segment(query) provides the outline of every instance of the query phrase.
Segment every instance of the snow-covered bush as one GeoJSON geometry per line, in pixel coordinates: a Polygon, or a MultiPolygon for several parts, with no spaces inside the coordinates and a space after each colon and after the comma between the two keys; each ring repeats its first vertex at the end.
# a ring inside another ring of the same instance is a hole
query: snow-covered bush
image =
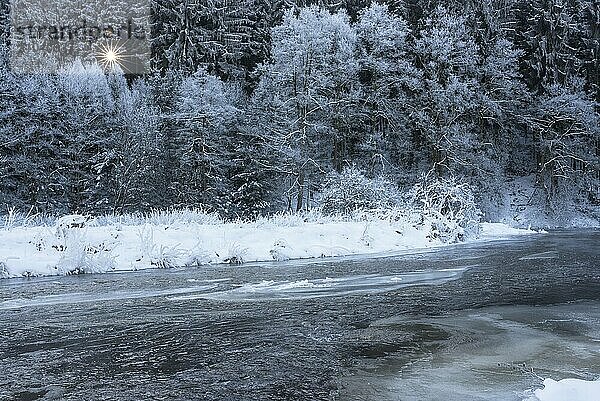
{"type": "Polygon", "coordinates": [[[210,264],[211,260],[212,260],[211,255],[202,245],[202,243],[199,239],[194,246],[194,247],[186,251],[185,266],[199,266],[203,265],[210,264]]]}
{"type": "Polygon", "coordinates": [[[354,167],[346,168],[342,173],[332,173],[328,174],[325,180],[321,197],[321,206],[324,213],[331,214],[349,214],[358,210],[386,209],[392,207],[398,203],[399,193],[395,185],[383,177],[371,179],[367,177],[358,169],[354,167]]]}
{"type": "Polygon", "coordinates": [[[476,204],[472,188],[466,183],[460,182],[455,178],[442,178],[434,177],[428,174],[422,177],[420,182],[415,185],[411,191],[411,201],[413,209],[416,214],[417,224],[425,226],[429,229],[429,238],[433,240],[439,240],[444,243],[451,243],[463,241],[469,238],[476,237],[479,233],[479,225],[481,217],[481,212],[476,204]]]}
{"type": "Polygon", "coordinates": [[[244,263],[246,259],[246,256],[248,252],[248,248],[242,246],[236,242],[229,244],[227,252],[227,257],[222,261],[234,265],[239,265],[244,263]]]}
{"type": "Polygon", "coordinates": [[[141,255],[137,260],[138,263],[147,264],[161,268],[171,268],[185,264],[182,260],[182,252],[180,249],[178,244],[169,246],[165,245],[158,245],[154,239],[154,230],[152,226],[143,225],[137,232],[139,243],[139,251],[141,255]]]}
{"type": "Polygon", "coordinates": [[[0,214],[0,229],[9,230],[18,227],[26,227],[39,226],[53,224],[52,219],[33,212],[31,208],[27,213],[18,212],[15,207],[9,207],[4,214],[0,214]]]}
{"type": "Polygon", "coordinates": [[[290,259],[289,253],[292,248],[285,239],[279,239],[274,243],[272,248],[269,252],[274,260],[279,261],[284,261],[290,259]]]}
{"type": "Polygon", "coordinates": [[[56,267],[59,272],[63,274],[76,274],[103,273],[112,270],[116,267],[116,261],[111,248],[101,244],[98,246],[92,246],[88,244],[85,230],[79,228],[71,230],[65,235],[58,238],[62,243],[58,250],[61,254],[59,261],[56,267]]]}
{"type": "Polygon", "coordinates": [[[163,210],[155,210],[145,213],[137,213],[118,215],[107,215],[98,217],[94,219],[94,224],[98,226],[105,226],[118,224],[135,226],[139,226],[147,224],[156,225],[187,225],[191,224],[210,225],[215,225],[224,222],[218,214],[214,212],[209,212],[199,208],[187,208],[179,210],[175,209],[163,210]]]}

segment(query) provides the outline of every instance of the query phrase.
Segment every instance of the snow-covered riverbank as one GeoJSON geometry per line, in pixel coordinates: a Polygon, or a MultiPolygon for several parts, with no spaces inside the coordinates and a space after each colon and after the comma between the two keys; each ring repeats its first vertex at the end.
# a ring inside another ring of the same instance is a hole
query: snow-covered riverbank
{"type": "MultiPolygon", "coordinates": [[[[78,217],[66,217],[52,224],[40,225],[5,226],[0,232],[0,277],[35,276],[134,270],[180,266],[194,266],[215,263],[228,263],[235,264],[248,262],[343,256],[359,254],[373,254],[444,246],[439,240],[429,238],[429,229],[393,219],[370,218],[363,221],[349,221],[331,218],[312,218],[290,215],[249,222],[223,222],[209,217],[200,219],[172,218],[134,220],[130,219],[104,218],[78,221],[78,217]]],[[[518,230],[502,224],[483,223],[479,239],[489,240],[509,236],[536,233],[529,230],[518,230]]]]}

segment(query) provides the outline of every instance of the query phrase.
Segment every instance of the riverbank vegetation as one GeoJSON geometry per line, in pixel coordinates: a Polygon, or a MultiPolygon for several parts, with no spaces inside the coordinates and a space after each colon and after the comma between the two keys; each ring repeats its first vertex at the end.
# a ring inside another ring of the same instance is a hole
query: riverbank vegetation
{"type": "Polygon", "coordinates": [[[95,217],[70,214],[57,219],[9,213],[0,227],[0,278],[129,271],[152,268],[167,268],[225,263],[235,265],[256,262],[357,255],[386,255],[452,244],[457,242],[496,239],[508,236],[535,233],[528,230],[517,230],[501,224],[479,223],[478,215],[468,216],[468,206],[451,198],[441,203],[436,199],[439,208],[433,207],[422,213],[420,202],[411,209],[393,208],[355,211],[345,214],[324,214],[318,210],[296,213],[282,213],[250,220],[223,220],[217,214],[198,210],[162,211],[95,217]]]}

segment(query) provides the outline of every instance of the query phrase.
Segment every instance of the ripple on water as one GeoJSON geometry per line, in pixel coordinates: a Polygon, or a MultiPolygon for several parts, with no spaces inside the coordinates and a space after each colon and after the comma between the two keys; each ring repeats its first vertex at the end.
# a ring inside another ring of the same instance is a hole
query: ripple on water
{"type": "Polygon", "coordinates": [[[556,259],[559,257],[559,253],[556,251],[547,251],[545,252],[537,253],[524,256],[518,259],[521,261],[533,260],[550,259],[556,259]]]}

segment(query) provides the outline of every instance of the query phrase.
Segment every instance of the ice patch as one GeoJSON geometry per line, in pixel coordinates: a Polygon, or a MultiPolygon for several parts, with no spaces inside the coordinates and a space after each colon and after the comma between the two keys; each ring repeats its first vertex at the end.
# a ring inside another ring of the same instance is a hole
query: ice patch
{"type": "Polygon", "coordinates": [[[11,299],[0,302],[0,310],[19,309],[27,307],[49,306],[53,305],[74,304],[100,302],[117,300],[136,299],[148,298],[199,292],[213,289],[217,286],[211,285],[199,286],[181,288],[174,288],[162,290],[148,291],[118,291],[100,294],[90,293],[67,293],[37,297],[28,299],[24,298],[19,298],[11,299]]]}
{"type": "Polygon", "coordinates": [[[169,299],[175,301],[201,299],[236,301],[280,299],[301,299],[377,293],[393,291],[409,286],[422,285],[436,285],[460,278],[465,271],[474,266],[459,268],[412,272],[393,275],[381,275],[377,274],[306,280],[292,281],[264,281],[257,283],[247,283],[229,290],[170,297],[169,299]]]}
{"type": "Polygon", "coordinates": [[[534,396],[534,391],[540,388],[543,380],[540,376],[576,377],[580,379],[593,380],[599,378],[600,349],[594,339],[599,338],[597,330],[600,316],[600,305],[596,302],[540,306],[496,306],[445,313],[439,316],[425,316],[401,314],[374,321],[361,334],[361,338],[380,338],[381,343],[389,338],[404,343],[408,333],[432,333],[418,338],[422,353],[417,354],[418,358],[404,357],[412,351],[404,348],[397,355],[401,366],[387,377],[364,373],[344,380],[345,388],[352,386],[367,394],[362,399],[382,399],[410,401],[556,401],[600,401],[600,392],[594,387],[595,398],[577,398],[570,393],[563,397],[554,398],[534,396]],[[558,333],[554,325],[541,323],[557,319],[569,319],[571,323],[562,325],[568,332],[558,333]],[[370,386],[365,389],[366,381],[370,386]]]}
{"type": "Polygon", "coordinates": [[[600,401],[600,380],[592,381],[588,381],[577,379],[565,379],[557,381],[548,378],[543,381],[544,389],[539,389],[534,391],[534,396],[527,399],[526,401],[600,401]]]}

